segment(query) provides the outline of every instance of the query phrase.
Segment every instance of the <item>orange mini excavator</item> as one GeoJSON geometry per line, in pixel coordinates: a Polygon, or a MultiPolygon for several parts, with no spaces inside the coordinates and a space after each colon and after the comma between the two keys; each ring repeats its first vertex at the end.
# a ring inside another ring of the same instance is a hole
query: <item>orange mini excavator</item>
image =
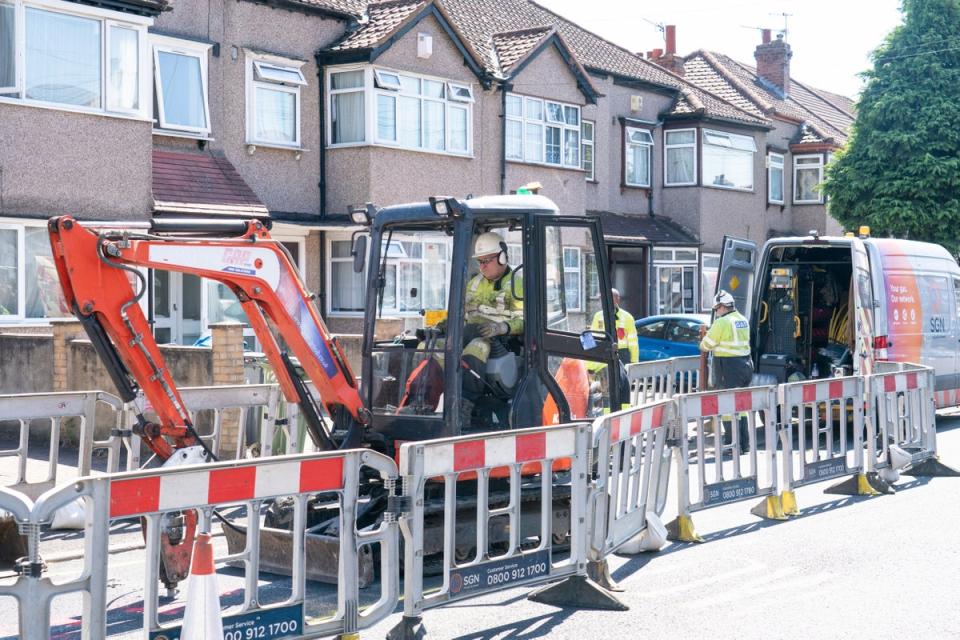
{"type": "MultiPolygon", "coordinates": [[[[271,237],[269,221],[159,218],[148,224],[81,221],[66,215],[48,221],[52,250],[66,301],[84,327],[124,401],[143,404],[134,431],[162,462],[202,462],[214,458],[199,436],[158,347],[145,313],[150,270],[181,272],[221,283],[233,292],[273,369],[286,401],[298,404],[317,449],[368,447],[394,457],[401,442],[588,419],[621,404],[620,385],[614,380],[590,380],[569,372],[590,361],[610,366],[590,368],[595,378],[618,375],[616,337],[589,328],[595,312],[603,312],[605,327],[613,327],[605,245],[597,217],[560,214],[551,200],[535,194],[466,199],[442,198],[376,210],[371,206],[351,212],[358,229],[351,242],[330,242],[331,253],[342,258],[328,280],[363,311],[362,373],[357,379],[336,339],[329,332],[286,247],[271,237]],[[503,238],[501,259],[513,272],[510,295],[522,300],[523,331],[490,338],[489,356],[481,371],[462,358],[463,350],[476,336],[475,319],[464,311],[471,285],[478,276],[473,247],[477,236],[493,231],[503,238]],[[464,404],[466,386],[480,391],[464,404]]],[[[190,511],[169,519],[162,535],[162,579],[170,589],[187,575],[196,515],[190,511]]],[[[321,535],[336,505],[316,503],[306,524],[321,535]]],[[[289,529],[292,520],[279,501],[270,508],[267,526],[289,529]]],[[[540,481],[531,478],[523,499],[536,500],[540,481]]],[[[386,500],[368,500],[368,518],[386,507],[386,500]]],[[[460,500],[457,509],[471,509],[470,500],[460,500]]]]}

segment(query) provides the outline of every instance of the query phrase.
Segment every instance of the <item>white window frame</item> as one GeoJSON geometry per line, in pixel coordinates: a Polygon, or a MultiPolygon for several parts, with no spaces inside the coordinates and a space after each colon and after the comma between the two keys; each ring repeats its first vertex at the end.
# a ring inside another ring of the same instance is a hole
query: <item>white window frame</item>
{"type": "MultiPolygon", "coordinates": [[[[26,233],[27,229],[46,231],[46,223],[40,220],[32,221],[19,220],[12,218],[0,218],[0,230],[7,231],[12,230],[16,232],[17,301],[17,313],[0,315],[0,325],[5,324],[30,323],[30,324],[49,323],[51,318],[26,316],[27,289],[26,258],[26,233]]],[[[53,317],[70,317],[67,315],[53,317]]],[[[62,293],[58,292],[62,298],[62,293]]]]}
{"type": "Polygon", "coordinates": [[[583,296],[585,289],[583,277],[583,265],[581,248],[576,246],[562,246],[563,258],[564,284],[564,297],[567,312],[583,312],[583,296]],[[566,292],[567,274],[572,274],[576,272],[579,282],[579,286],[577,290],[577,295],[576,306],[571,306],[569,301],[566,297],[566,292]],[[576,253],[576,267],[568,267],[566,260],[567,252],[576,253]]]}
{"type": "Polygon", "coordinates": [[[308,85],[301,70],[306,61],[287,58],[245,50],[246,64],[246,143],[250,145],[301,150],[302,146],[301,129],[302,114],[301,103],[301,87],[308,85]],[[256,138],[256,111],[257,107],[256,92],[258,88],[266,89],[294,95],[295,123],[295,140],[291,143],[256,138]],[[264,66],[283,69],[289,71],[295,71],[299,76],[299,80],[282,81],[278,80],[265,80],[261,73],[261,79],[257,79],[257,72],[264,66]]]}
{"type": "Polygon", "coordinates": [[[503,152],[508,161],[562,168],[583,170],[581,147],[581,135],[582,111],[579,105],[550,100],[510,92],[507,96],[521,99],[522,113],[520,117],[503,114],[506,120],[521,123],[521,157],[507,157],[505,148],[503,152]],[[541,150],[541,160],[532,160],[527,157],[527,129],[532,126],[542,127],[541,150]],[[560,142],[559,163],[547,162],[547,128],[559,129],[560,142]],[[567,163],[567,131],[576,133],[577,140],[576,145],[577,163],[567,163]],[[542,117],[538,119],[528,113],[530,103],[540,103],[542,117]],[[566,121],[567,109],[572,109],[576,114],[577,124],[571,124],[566,121]],[[561,118],[550,118],[550,105],[560,106],[561,118]]]}
{"type": "Polygon", "coordinates": [[[681,129],[669,129],[663,131],[664,159],[663,176],[664,186],[691,186],[697,184],[698,148],[698,140],[697,129],[693,128],[685,128],[681,129]],[[691,173],[691,180],[684,182],[670,182],[668,178],[668,168],[670,164],[669,158],[671,150],[693,148],[693,165],[691,173]],[[682,132],[693,132],[693,140],[690,142],[670,144],[668,141],[670,133],[679,133],[682,132]]]}
{"type": "Polygon", "coordinates": [[[141,120],[149,119],[151,65],[149,58],[148,27],[153,24],[154,19],[60,0],[6,0],[5,4],[14,8],[14,86],[0,88],[0,102],[13,103],[70,112],[93,114],[141,120]],[[100,106],[92,107],[25,98],[26,68],[26,8],[100,21],[100,106]],[[138,92],[136,109],[110,108],[109,61],[111,27],[125,28],[136,32],[138,40],[137,49],[138,92]]]}
{"type": "Polygon", "coordinates": [[[785,201],[785,157],[783,153],[768,151],[767,156],[767,203],[783,205],[785,201]],[[779,169],[781,177],[780,185],[781,189],[780,200],[775,199],[772,192],[773,179],[773,173],[779,169]]]}
{"type": "MultiPolygon", "coordinates": [[[[701,162],[701,184],[706,187],[728,190],[747,192],[753,192],[755,188],[755,155],[757,151],[755,139],[751,136],[718,130],[703,129],[701,139],[701,145],[729,149],[736,153],[749,153],[751,160],[751,184],[749,188],[744,187],[715,184],[706,180],[706,162],[701,162]],[[729,144],[724,145],[707,141],[710,136],[728,139],[729,144]],[[738,141],[749,141],[750,150],[744,146],[735,146],[738,141]]],[[[706,158],[706,152],[703,157],[706,158]]]]}
{"type": "Polygon", "coordinates": [[[592,182],[596,181],[595,173],[596,171],[596,130],[595,121],[583,119],[581,119],[581,163],[585,172],[585,179],[592,182]],[[585,148],[590,146],[591,152],[591,165],[588,170],[586,166],[586,157],[585,148]],[[589,127],[591,133],[589,141],[585,138],[584,130],[589,127]]]}
{"type": "Polygon", "coordinates": [[[652,132],[648,129],[626,125],[624,128],[624,143],[623,168],[624,184],[629,187],[650,188],[652,183],[653,139],[652,132]],[[647,170],[645,178],[646,183],[631,182],[627,170],[627,161],[628,153],[634,148],[645,148],[647,156],[647,170]],[[636,142],[631,139],[631,133],[640,133],[645,134],[650,141],[636,142]]]}
{"type": "Polygon", "coordinates": [[[154,129],[155,134],[162,134],[167,131],[191,134],[198,137],[207,137],[211,131],[209,104],[208,77],[208,54],[212,44],[202,43],[164,36],[151,33],[152,54],[151,58],[153,66],[157,108],[157,120],[154,129]],[[197,58],[200,63],[200,67],[203,101],[203,107],[206,127],[195,127],[183,125],[172,125],[166,122],[164,106],[162,81],[159,69],[159,55],[160,51],[178,55],[197,58]]]}
{"type": "Polygon", "coordinates": [[[472,85],[438,77],[381,67],[353,65],[346,65],[342,67],[328,67],[324,73],[328,97],[325,112],[328,148],[341,148],[373,145],[428,153],[461,157],[472,157],[474,141],[473,131],[474,115],[473,105],[474,101],[472,85]],[[333,95],[361,91],[364,95],[365,120],[364,141],[333,143],[332,116],[332,105],[333,95]],[[402,97],[419,99],[421,107],[420,121],[421,133],[420,144],[416,146],[400,143],[400,107],[402,97]],[[443,103],[444,130],[443,137],[444,150],[428,148],[423,145],[423,134],[426,115],[422,107],[425,102],[443,103]],[[378,123],[378,103],[381,96],[393,98],[395,139],[380,137],[378,123]],[[452,149],[451,112],[457,109],[466,111],[466,149],[452,149]],[[351,71],[364,71],[364,82],[362,87],[332,90],[332,74],[351,71]],[[444,88],[444,98],[435,98],[423,95],[422,88],[424,80],[440,83],[444,88]],[[400,81],[401,75],[420,81],[422,91],[417,94],[405,92],[400,81]],[[453,91],[469,90],[469,100],[464,96],[452,97],[453,91]],[[396,77],[399,82],[392,82],[391,77],[396,77]]]}
{"type": "Polygon", "coordinates": [[[817,153],[813,154],[793,155],[793,204],[823,204],[823,195],[821,192],[816,199],[811,199],[805,200],[799,199],[799,193],[800,183],[798,179],[798,175],[800,171],[804,171],[817,170],[819,178],[816,185],[822,184],[824,176],[824,171],[825,163],[823,154],[817,153]],[[798,161],[808,159],[818,159],[817,163],[801,165],[798,161]]]}
{"type": "Polygon", "coordinates": [[[655,278],[653,286],[654,308],[656,313],[696,313],[700,306],[698,295],[701,283],[700,251],[694,247],[683,247],[653,246],[650,256],[655,278]],[[684,305],[682,293],[684,270],[692,269],[693,288],[692,292],[693,296],[690,307],[684,307],[680,312],[670,311],[661,311],[660,306],[661,305],[659,284],[659,267],[681,269],[681,305],[684,305]],[[692,257],[684,257],[677,252],[692,252],[692,257]],[[655,256],[659,252],[669,252],[669,257],[665,255],[655,256]]]}
{"type": "Polygon", "coordinates": [[[447,101],[474,103],[474,96],[472,87],[466,84],[451,82],[447,82],[447,101]]]}

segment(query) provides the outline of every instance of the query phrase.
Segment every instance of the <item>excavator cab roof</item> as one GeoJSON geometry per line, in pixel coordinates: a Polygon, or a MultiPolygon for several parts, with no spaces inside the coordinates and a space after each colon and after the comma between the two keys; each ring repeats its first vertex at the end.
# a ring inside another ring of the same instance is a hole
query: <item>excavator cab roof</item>
{"type": "Polygon", "coordinates": [[[441,216],[469,218],[494,214],[504,214],[514,218],[521,216],[559,215],[557,207],[548,197],[537,195],[506,195],[504,196],[487,196],[469,199],[443,198],[434,198],[427,202],[389,206],[377,211],[373,221],[373,226],[378,228],[393,223],[413,223],[420,222],[433,223],[441,216]]]}

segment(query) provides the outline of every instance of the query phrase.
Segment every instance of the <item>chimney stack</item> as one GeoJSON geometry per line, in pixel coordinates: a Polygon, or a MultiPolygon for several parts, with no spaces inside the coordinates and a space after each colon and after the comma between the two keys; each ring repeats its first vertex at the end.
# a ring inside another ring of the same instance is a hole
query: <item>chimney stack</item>
{"type": "Polygon", "coordinates": [[[755,58],[757,65],[757,73],[759,77],[779,90],[784,97],[788,96],[790,81],[790,60],[792,56],[792,51],[789,45],[783,39],[783,35],[779,33],[775,41],[770,42],[770,30],[764,29],[762,33],[763,42],[755,50],[755,58]]]}
{"type": "Polygon", "coordinates": [[[676,54],[676,25],[666,25],[664,30],[665,36],[665,50],[658,48],[648,52],[647,58],[652,62],[680,76],[684,76],[683,58],[676,54]]]}

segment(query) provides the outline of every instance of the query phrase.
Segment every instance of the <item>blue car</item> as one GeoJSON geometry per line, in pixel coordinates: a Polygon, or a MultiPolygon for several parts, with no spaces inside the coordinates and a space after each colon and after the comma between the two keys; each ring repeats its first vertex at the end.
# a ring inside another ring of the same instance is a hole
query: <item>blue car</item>
{"type": "Polygon", "coordinates": [[[701,326],[709,326],[710,316],[706,314],[669,314],[647,317],[636,321],[640,361],[657,360],[683,356],[698,355],[699,332],[701,326]]]}

